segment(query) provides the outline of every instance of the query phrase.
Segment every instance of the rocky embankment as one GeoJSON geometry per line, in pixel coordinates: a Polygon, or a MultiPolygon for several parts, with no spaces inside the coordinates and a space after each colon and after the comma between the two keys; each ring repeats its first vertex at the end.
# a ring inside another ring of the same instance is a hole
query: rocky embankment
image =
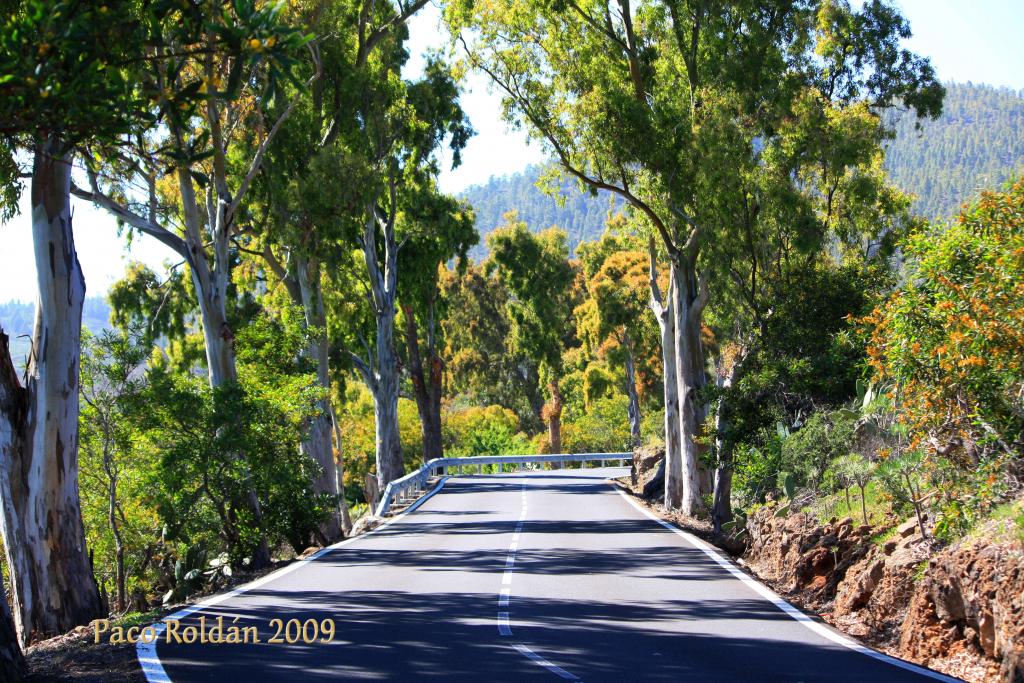
{"type": "MultiPolygon", "coordinates": [[[[839,629],[889,653],[971,681],[999,681],[1005,683],[1024,683],[1024,547],[1019,538],[1000,533],[995,522],[950,547],[936,548],[923,538],[915,519],[876,526],[859,525],[853,519],[834,519],[822,524],[806,513],[779,515],[777,505],[769,504],[750,515],[741,545],[733,539],[718,539],[722,547],[740,556],[747,567],[791,602],[820,616],[839,629]]],[[[659,482],[655,452],[640,452],[634,458],[633,492],[657,499],[659,482]]]]}

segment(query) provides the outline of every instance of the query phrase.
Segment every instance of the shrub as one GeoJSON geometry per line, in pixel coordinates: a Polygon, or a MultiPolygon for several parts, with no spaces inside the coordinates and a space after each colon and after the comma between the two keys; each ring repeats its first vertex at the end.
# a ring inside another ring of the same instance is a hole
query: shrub
{"type": "Polygon", "coordinates": [[[446,455],[454,457],[465,456],[512,454],[528,454],[536,452],[527,438],[518,431],[519,421],[514,412],[501,406],[492,405],[484,408],[470,408],[454,411],[446,411],[442,416],[442,431],[446,455]]]}

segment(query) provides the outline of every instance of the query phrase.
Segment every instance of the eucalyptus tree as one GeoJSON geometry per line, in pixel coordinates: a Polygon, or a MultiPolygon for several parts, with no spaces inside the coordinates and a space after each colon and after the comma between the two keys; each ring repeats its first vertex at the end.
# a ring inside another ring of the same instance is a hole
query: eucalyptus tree
{"type": "Polygon", "coordinates": [[[440,284],[441,273],[447,263],[454,260],[457,272],[464,272],[467,266],[468,252],[479,240],[470,207],[452,198],[427,192],[425,205],[405,235],[405,246],[399,255],[399,289],[405,337],[406,367],[412,382],[423,438],[423,462],[443,457],[441,406],[444,384],[444,365],[441,321],[447,308],[447,301],[441,297],[440,284]]]}
{"type": "MultiPolygon", "coordinates": [[[[86,552],[78,489],[78,404],[80,340],[85,284],[75,247],[70,196],[72,166],[80,146],[113,142],[125,133],[144,131],[165,118],[169,110],[157,84],[145,77],[150,64],[164,63],[154,54],[170,36],[189,32],[180,5],[112,1],[102,4],[47,0],[17,0],[4,3],[0,31],[0,207],[5,218],[13,214],[25,177],[30,179],[30,202],[37,281],[36,322],[23,386],[11,361],[6,335],[0,334],[0,522],[11,581],[14,620],[20,642],[65,631],[101,614],[101,601],[86,552]]],[[[17,644],[0,646],[5,668],[14,669],[17,644]]],[[[167,89],[167,96],[183,104],[191,102],[192,93],[167,89]]]]}
{"type": "Polygon", "coordinates": [[[507,305],[511,326],[510,350],[525,356],[536,364],[539,376],[547,386],[549,398],[541,416],[548,424],[550,451],[554,453],[561,453],[561,418],[563,399],[559,385],[563,369],[562,357],[572,330],[572,314],[574,307],[572,287],[576,278],[576,270],[568,259],[567,237],[564,231],[553,227],[535,235],[512,213],[506,214],[507,223],[486,236],[490,255],[485,265],[488,272],[495,275],[511,294],[507,305]]]}
{"type": "Polygon", "coordinates": [[[589,345],[616,357],[625,371],[629,423],[633,448],[641,445],[641,421],[640,402],[637,384],[637,367],[647,355],[653,336],[649,317],[645,315],[649,300],[649,281],[648,258],[642,249],[642,241],[633,235],[621,235],[607,229],[599,242],[581,244],[578,250],[583,269],[589,296],[575,313],[580,338],[589,337],[589,345]]]}
{"type": "Polygon", "coordinates": [[[928,62],[898,47],[910,30],[895,10],[876,0],[855,11],[843,0],[733,2],[698,0],[620,0],[547,3],[534,0],[481,4],[467,0],[450,4],[446,14],[455,29],[468,29],[459,37],[470,64],[486,73],[505,95],[506,117],[523,125],[546,145],[564,171],[590,191],[601,189],[621,195],[656,237],[658,250],[669,259],[670,278],[667,293],[651,278],[652,300],[663,331],[666,392],[666,505],[692,514],[701,507],[698,438],[705,416],[706,363],[701,342],[702,318],[712,292],[714,268],[707,247],[724,241],[707,203],[720,191],[717,181],[738,155],[756,160],[764,140],[772,138],[808,93],[884,107],[896,101],[933,114],[941,89],[928,62]],[[678,408],[679,451],[673,445],[673,412],[678,408]]]}
{"type": "MultiPolygon", "coordinates": [[[[344,188],[333,187],[338,171],[350,176],[356,173],[352,167],[341,169],[356,158],[348,144],[359,132],[367,93],[382,86],[380,79],[389,77],[382,67],[404,58],[398,53],[407,36],[406,24],[427,2],[372,2],[368,0],[318,4],[316,21],[320,75],[302,95],[295,112],[267,151],[267,173],[257,181],[261,208],[257,234],[245,246],[283,286],[290,299],[304,310],[307,325],[313,333],[305,356],[316,365],[318,382],[325,391],[318,414],[309,426],[301,448],[322,468],[315,490],[337,496],[341,493],[332,446],[332,411],[328,396],[332,379],[328,315],[324,287],[330,285],[327,271],[349,266],[346,248],[366,207],[344,188]]],[[[344,529],[344,503],[339,512],[321,529],[327,540],[335,540],[344,529]]]]}
{"type": "MultiPolygon", "coordinates": [[[[730,497],[735,431],[730,422],[744,412],[744,407],[729,404],[738,394],[747,394],[738,403],[748,402],[750,393],[770,393],[769,387],[746,375],[764,367],[767,359],[808,353],[814,344],[778,334],[780,324],[798,330],[799,322],[788,318],[798,300],[806,315],[821,316],[811,323],[828,345],[835,320],[860,313],[870,289],[839,294],[853,272],[881,287],[886,282],[895,240],[908,223],[909,198],[888,184],[883,165],[883,143],[891,135],[882,117],[867,104],[809,90],[793,103],[792,116],[780,123],[773,137],[763,139],[757,159],[737,158],[728,173],[722,172],[716,183],[720,190],[708,203],[710,219],[719,223],[722,240],[708,247],[717,274],[718,296],[710,316],[718,337],[727,342],[716,359],[716,376],[719,388],[716,406],[715,490],[712,517],[717,528],[731,517],[730,497]],[[847,308],[831,316],[822,304],[834,292],[847,308]]],[[[795,393],[814,396],[819,405],[844,401],[824,386],[830,381],[841,382],[835,360],[832,367],[819,368],[819,386],[795,393]]],[[[852,392],[852,378],[846,377],[846,389],[852,392]]],[[[798,408],[787,406],[790,415],[798,408]]]]}
{"type": "MultiPolygon", "coordinates": [[[[71,186],[72,194],[102,207],[130,229],[156,239],[181,257],[190,274],[200,313],[210,387],[217,388],[238,382],[233,331],[229,317],[234,237],[248,229],[247,194],[261,167],[266,149],[295,106],[295,101],[280,103],[285,94],[283,86],[309,37],[290,22],[309,23],[309,17],[282,17],[282,5],[258,5],[248,0],[237,2],[191,2],[179,13],[179,24],[153,52],[145,78],[158,89],[159,104],[166,113],[163,127],[146,132],[133,131],[109,145],[82,145],[88,187],[71,186]],[[255,128],[262,132],[262,140],[249,159],[239,159],[243,131],[255,128]]],[[[251,561],[257,568],[270,562],[265,537],[261,539],[251,561]]],[[[257,520],[263,515],[254,489],[250,487],[249,504],[257,520]]]]}
{"type": "Polygon", "coordinates": [[[509,291],[496,277],[487,275],[482,265],[469,264],[463,272],[448,270],[441,276],[441,297],[445,303],[446,313],[440,321],[446,364],[449,396],[458,403],[472,405],[501,405],[514,411],[525,431],[535,431],[542,426],[538,419],[545,402],[529,360],[510,350],[511,322],[508,311],[509,291]]]}

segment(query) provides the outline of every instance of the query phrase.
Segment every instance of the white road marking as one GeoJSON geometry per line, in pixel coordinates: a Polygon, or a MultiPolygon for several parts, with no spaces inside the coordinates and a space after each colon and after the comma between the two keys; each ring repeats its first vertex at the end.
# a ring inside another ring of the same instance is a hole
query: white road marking
{"type": "Polygon", "coordinates": [[[513,647],[521,653],[539,665],[551,671],[566,680],[577,681],[582,680],[573,674],[550,662],[533,651],[524,645],[520,644],[514,644],[513,647]]]}
{"type": "Polygon", "coordinates": [[[766,586],[757,581],[739,569],[730,561],[720,555],[718,551],[697,537],[656,516],[635,501],[619,487],[612,485],[613,489],[631,505],[645,516],[684,539],[703,552],[727,571],[792,618],[816,633],[835,643],[860,653],[895,666],[933,679],[953,683],[963,683],[960,679],[954,678],[899,659],[871,649],[843,635],[829,627],[815,620],[785,600],[766,586]]]}
{"type": "MultiPolygon", "coordinates": [[[[505,587],[511,584],[512,572],[518,547],[519,536],[523,528],[527,513],[527,482],[524,478],[521,489],[522,503],[520,519],[516,527],[512,542],[509,547],[506,562],[506,569],[503,575],[502,583],[505,587]]],[[[523,644],[513,643],[514,648],[533,662],[547,669],[565,680],[580,681],[578,677],[545,659],[523,644]]],[[[500,589],[499,600],[499,611],[497,615],[498,631],[501,636],[505,637],[512,636],[509,615],[509,608],[511,589],[506,587],[500,589]]]]}
{"type": "Polygon", "coordinates": [[[402,519],[440,491],[449,477],[443,477],[433,489],[400,514],[378,527],[355,537],[344,540],[322,549],[306,558],[290,564],[261,578],[232,590],[203,600],[164,617],[153,625],[157,636],[148,643],[138,639],[136,647],[136,655],[148,683],[172,683],[157,653],[157,644],[160,636],[166,628],[166,620],[180,620],[194,613],[223,602],[236,596],[263,586],[290,573],[330,552],[377,533],[402,519]]]}

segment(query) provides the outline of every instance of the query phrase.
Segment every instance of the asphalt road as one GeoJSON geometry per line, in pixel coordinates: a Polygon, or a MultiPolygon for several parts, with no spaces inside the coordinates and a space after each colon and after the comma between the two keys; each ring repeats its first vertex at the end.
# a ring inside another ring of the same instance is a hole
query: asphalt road
{"type": "Polygon", "coordinates": [[[142,652],[150,680],[235,682],[344,680],[625,681],[934,681],[936,675],[905,669],[840,644],[843,639],[819,624],[798,621],[749,580],[743,580],[689,540],[645,516],[604,480],[622,470],[590,470],[453,478],[419,508],[390,525],[184,618],[181,628],[205,615],[208,624],[220,616],[258,627],[262,644],[167,644],[162,634],[155,654],[142,652]],[[334,619],[336,634],[332,643],[269,644],[271,619],[334,619]]]}

